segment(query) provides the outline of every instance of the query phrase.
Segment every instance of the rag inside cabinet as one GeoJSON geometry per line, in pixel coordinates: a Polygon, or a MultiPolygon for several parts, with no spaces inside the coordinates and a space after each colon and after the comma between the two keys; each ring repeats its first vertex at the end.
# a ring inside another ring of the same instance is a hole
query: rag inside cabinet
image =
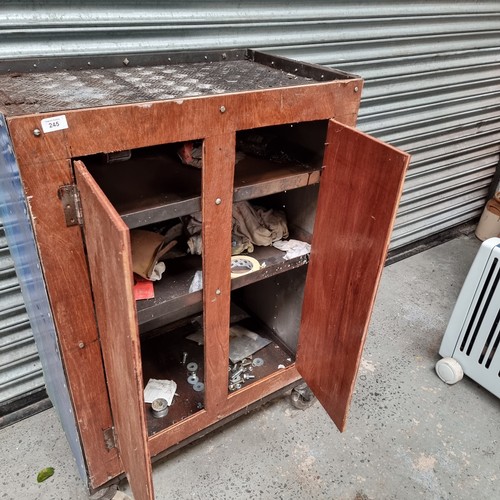
{"type": "MultiPolygon", "coordinates": [[[[162,55],[149,72],[179,86],[195,66],[199,81],[209,83],[164,98],[161,91],[142,82],[142,97],[117,97],[109,104],[103,97],[98,108],[85,103],[34,111],[44,113],[6,118],[33,219],[35,233],[89,476],[93,488],[126,471],[135,499],[153,499],[151,458],[281,389],[304,379],[339,428],[344,427],[373,303],[408,162],[408,155],[354,129],[362,80],[340,72],[250,51],[236,51],[221,54],[199,55],[187,62],[162,55]],[[133,285],[131,231],[171,224],[196,212],[201,222],[201,254],[167,259],[164,277],[154,285],[155,298],[135,303],[133,285]],[[267,210],[285,211],[290,237],[311,244],[310,252],[284,259],[285,252],[271,246],[256,247],[252,255],[261,268],[231,279],[233,204],[248,201],[267,210]],[[230,384],[230,329],[236,326],[257,333],[269,343],[256,354],[260,361],[244,384],[230,384]],[[143,395],[148,379],[175,379],[178,393],[166,416],[155,418],[143,395]],[[177,153],[181,146],[194,141],[201,147],[200,169],[180,163],[177,153]],[[250,137],[259,153],[262,138],[270,138],[271,154],[241,153],[241,144],[250,137]],[[197,390],[187,382],[188,362],[196,362],[197,390]],[[95,443],[96,435],[111,428],[111,443],[95,443]],[[216,74],[230,86],[240,80],[239,87],[223,91],[214,80],[216,74]],[[66,126],[40,131],[55,116],[66,126]],[[201,272],[202,289],[189,289],[196,272],[201,272]],[[55,256],[52,246],[57,239],[67,242],[55,256]],[[66,313],[77,307],[81,325],[66,313]],[[203,340],[197,343],[185,338],[194,333],[203,340]],[[109,161],[120,151],[123,161],[109,161]],[[69,202],[61,193],[72,193],[69,202]]],[[[110,70],[72,70],[81,80],[111,78],[110,70]]],[[[132,65],[114,72],[125,81],[137,69],[132,65]]]]}

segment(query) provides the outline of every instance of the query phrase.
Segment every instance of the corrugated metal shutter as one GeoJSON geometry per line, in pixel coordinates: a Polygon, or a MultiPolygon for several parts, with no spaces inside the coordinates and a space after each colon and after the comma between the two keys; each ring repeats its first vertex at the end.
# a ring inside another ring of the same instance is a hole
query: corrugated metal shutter
{"type": "Polygon", "coordinates": [[[400,247],[474,218],[480,214],[498,159],[500,132],[499,81],[500,43],[500,3],[496,1],[439,1],[421,2],[377,1],[245,2],[213,1],[152,2],[108,1],[75,6],[71,2],[39,1],[35,7],[20,1],[3,2],[0,24],[0,58],[14,58],[31,56],[85,54],[252,47],[361,74],[366,80],[359,123],[361,129],[412,153],[413,158],[392,240],[392,248],[400,247]]]}
{"type": "Polygon", "coordinates": [[[7,244],[3,227],[0,223],[0,411],[3,406],[11,405],[13,401],[31,394],[43,388],[44,383],[41,365],[31,329],[13,262],[7,244]]]}

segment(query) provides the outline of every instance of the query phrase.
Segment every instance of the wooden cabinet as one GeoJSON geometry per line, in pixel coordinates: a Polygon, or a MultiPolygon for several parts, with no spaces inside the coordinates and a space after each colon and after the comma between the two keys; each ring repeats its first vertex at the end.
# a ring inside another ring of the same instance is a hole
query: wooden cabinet
{"type": "Polygon", "coordinates": [[[408,161],[408,155],[354,129],[363,80],[338,71],[251,51],[231,51],[222,53],[149,55],[14,63],[0,77],[3,92],[0,103],[27,200],[72,405],[91,487],[95,488],[125,471],[136,499],[152,499],[151,458],[216,425],[261,400],[304,379],[341,431],[344,427],[369,320],[408,161]],[[130,231],[175,220],[201,211],[202,255],[167,259],[165,276],[155,284],[155,299],[134,302],[130,231]],[[285,211],[291,237],[311,243],[311,254],[284,259],[284,252],[271,247],[257,247],[253,255],[263,266],[255,272],[231,279],[233,203],[243,201],[285,211]],[[238,321],[271,342],[258,353],[264,363],[240,389],[228,390],[230,325],[238,321]],[[156,419],[143,399],[144,385],[151,378],[176,380],[178,391],[167,417],[156,419]],[[182,165],[177,156],[178,147],[193,140],[202,147],[201,169],[182,165]],[[248,153],[241,161],[238,151],[249,136],[275,148],[265,155],[248,153]],[[196,392],[188,382],[182,352],[198,364],[197,374],[205,389],[196,392]],[[203,290],[188,291],[195,272],[202,271],[203,290]],[[185,338],[192,333],[203,332],[203,346],[185,338]],[[128,161],[111,160],[130,155],[128,161]]]}

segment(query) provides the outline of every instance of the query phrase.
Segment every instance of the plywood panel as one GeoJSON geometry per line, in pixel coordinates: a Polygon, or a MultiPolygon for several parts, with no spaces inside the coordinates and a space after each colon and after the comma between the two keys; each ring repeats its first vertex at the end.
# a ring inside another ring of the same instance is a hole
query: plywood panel
{"type": "Polygon", "coordinates": [[[43,155],[28,157],[19,166],[28,203],[45,280],[58,337],[61,354],[68,377],[68,388],[71,396],[84,450],[91,487],[98,487],[124,470],[115,450],[107,450],[103,436],[103,430],[112,426],[112,421],[105,379],[102,364],[102,355],[96,328],[88,267],[82,240],[81,228],[77,226],[66,227],[63,208],[58,197],[58,190],[61,185],[73,183],[72,169],[69,160],[47,161],[43,155]]]}
{"type": "Polygon", "coordinates": [[[153,500],[153,491],[151,465],[149,458],[143,400],[142,374],[139,337],[133,293],[133,278],[129,232],[126,226],[82,163],[78,160],[75,164],[75,173],[81,197],[84,220],[84,231],[94,296],[95,309],[103,355],[118,448],[135,500],[153,500]]]}
{"type": "Polygon", "coordinates": [[[312,243],[311,259],[307,276],[297,359],[297,369],[339,428],[344,429],[373,304],[383,265],[409,159],[408,155],[356,130],[331,120],[329,125],[324,163],[326,167],[321,180],[317,212],[312,243]]]}
{"type": "Polygon", "coordinates": [[[202,191],[202,210],[203,224],[202,228],[203,246],[203,308],[205,343],[205,405],[210,416],[221,412],[227,396],[227,374],[229,355],[229,329],[231,286],[230,271],[233,185],[235,157],[235,133],[209,137],[204,140],[203,147],[202,191]]]}

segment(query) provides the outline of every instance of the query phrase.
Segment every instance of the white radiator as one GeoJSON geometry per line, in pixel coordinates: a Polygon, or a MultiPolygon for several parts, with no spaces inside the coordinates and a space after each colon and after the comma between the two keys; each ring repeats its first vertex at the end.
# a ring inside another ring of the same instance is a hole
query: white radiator
{"type": "Polygon", "coordinates": [[[436,371],[442,380],[450,384],[457,382],[461,379],[464,373],[498,397],[500,397],[500,238],[490,238],[482,244],[467,276],[448,324],[439,352],[443,358],[436,363],[436,371]]]}

